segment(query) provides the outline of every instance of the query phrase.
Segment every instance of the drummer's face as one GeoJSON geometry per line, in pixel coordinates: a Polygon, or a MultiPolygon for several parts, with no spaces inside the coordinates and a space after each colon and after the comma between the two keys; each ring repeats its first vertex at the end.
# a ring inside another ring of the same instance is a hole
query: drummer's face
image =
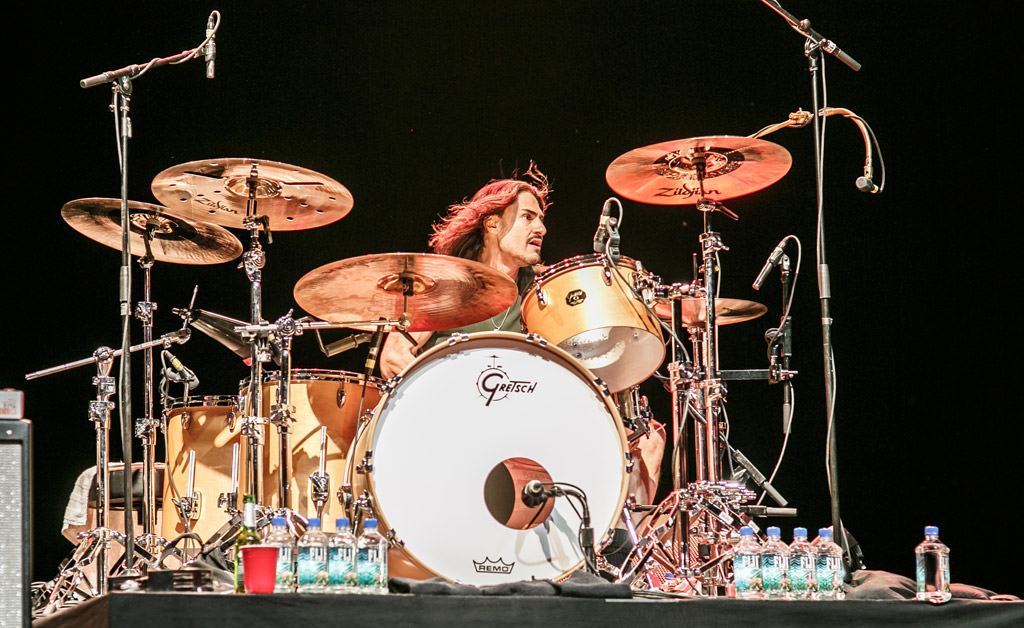
{"type": "Polygon", "coordinates": [[[528,266],[540,263],[542,239],[547,232],[543,222],[544,214],[536,197],[528,192],[521,192],[518,196],[517,201],[506,208],[501,216],[497,244],[502,257],[510,264],[520,267],[528,266]]]}

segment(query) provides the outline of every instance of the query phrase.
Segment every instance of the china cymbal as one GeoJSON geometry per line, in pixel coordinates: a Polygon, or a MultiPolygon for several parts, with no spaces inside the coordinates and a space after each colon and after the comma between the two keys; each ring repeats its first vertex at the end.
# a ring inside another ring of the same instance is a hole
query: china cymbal
{"type": "MultiPolygon", "coordinates": [[[[310,271],[298,281],[294,289],[295,302],[306,311],[320,319],[339,324],[380,319],[396,320],[405,312],[413,317],[407,331],[432,331],[448,329],[479,322],[502,312],[515,302],[518,291],[515,282],[501,271],[473,260],[434,254],[400,253],[366,255],[333,262],[310,271]]],[[[355,328],[370,329],[366,326],[351,325],[355,328]]]]}
{"type": "Polygon", "coordinates": [[[660,143],[635,149],[616,158],[606,170],[606,182],[617,193],[633,201],[658,205],[677,205],[696,204],[700,199],[700,187],[695,166],[695,157],[705,156],[704,197],[713,201],[725,200],[758,191],[780,180],[788,171],[793,160],[785,148],[764,140],[735,136],[706,136],[660,143]]]}
{"type": "MultiPolygon", "coordinates": [[[[682,324],[687,327],[705,324],[706,316],[706,302],[704,297],[687,297],[676,298],[658,298],[654,307],[654,311],[662,320],[671,321],[672,317],[672,301],[679,303],[682,324]]],[[[755,302],[737,299],[717,298],[715,302],[715,319],[718,326],[742,322],[759,317],[767,311],[767,306],[755,302]]]]}
{"type": "MultiPolygon", "coordinates": [[[[140,202],[128,201],[130,227],[129,240],[131,254],[140,257],[146,254],[144,235],[148,225],[152,224],[155,228],[151,244],[154,259],[161,262],[198,265],[222,263],[237,258],[243,250],[239,240],[227,230],[212,224],[189,220],[171,212],[165,207],[140,202]]],[[[122,245],[121,214],[121,199],[86,198],[72,201],[63,206],[61,212],[63,218],[73,229],[102,244],[120,250],[122,245]]]]}
{"type": "Polygon", "coordinates": [[[196,220],[233,228],[245,228],[244,221],[247,215],[251,183],[255,186],[256,214],[268,218],[270,231],[288,231],[315,228],[340,220],[353,208],[352,194],[337,181],[307,169],[271,161],[243,158],[195,161],[171,167],[158,174],[151,184],[153,195],[174,212],[196,220]]]}

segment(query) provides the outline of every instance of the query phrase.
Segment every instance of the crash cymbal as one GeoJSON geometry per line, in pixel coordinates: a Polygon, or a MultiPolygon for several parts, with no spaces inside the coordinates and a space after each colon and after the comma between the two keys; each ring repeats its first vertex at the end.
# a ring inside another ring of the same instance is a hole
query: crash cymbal
{"type": "MultiPolygon", "coordinates": [[[[146,255],[144,236],[148,223],[155,227],[151,247],[154,259],[161,262],[198,265],[222,263],[237,258],[242,252],[242,243],[230,232],[216,225],[190,220],[175,214],[164,207],[140,202],[128,201],[130,226],[129,241],[131,254],[140,257],[146,255]]],[[[120,250],[122,245],[121,216],[121,199],[86,198],[69,202],[62,207],[61,216],[75,230],[102,244],[120,250]]]]}
{"type": "MultiPolygon", "coordinates": [[[[687,296],[676,298],[657,298],[654,308],[655,312],[662,320],[671,321],[672,317],[672,301],[676,301],[679,305],[681,312],[681,322],[685,326],[703,325],[706,319],[706,303],[704,297],[692,297],[687,296]]],[[[767,311],[767,306],[755,302],[737,299],[717,298],[715,302],[715,319],[718,326],[742,322],[759,317],[767,311]]]]}
{"type": "Polygon", "coordinates": [[[245,228],[244,221],[247,215],[251,180],[255,187],[256,215],[268,217],[271,231],[285,231],[315,228],[337,221],[347,215],[353,205],[352,194],[337,181],[307,169],[271,161],[243,158],[195,161],[171,167],[158,174],[152,182],[152,192],[157,199],[175,212],[195,220],[233,228],[245,228]]]}
{"type": "Polygon", "coordinates": [[[479,322],[502,312],[514,303],[518,293],[516,283],[501,271],[472,260],[435,254],[389,253],[368,255],[336,261],[309,272],[298,281],[294,289],[294,297],[297,304],[311,314],[326,321],[341,324],[358,321],[386,319],[395,320],[405,312],[413,317],[407,331],[432,331],[448,329],[479,322]]]}
{"type": "Polygon", "coordinates": [[[703,155],[705,159],[704,192],[708,200],[719,201],[745,195],[762,189],[780,180],[788,171],[792,162],[789,152],[782,147],[764,140],[734,136],[706,136],[660,143],[632,150],[615,159],[606,170],[606,181],[615,192],[633,201],[658,205],[677,205],[696,204],[700,198],[700,188],[695,167],[695,157],[703,155]]]}

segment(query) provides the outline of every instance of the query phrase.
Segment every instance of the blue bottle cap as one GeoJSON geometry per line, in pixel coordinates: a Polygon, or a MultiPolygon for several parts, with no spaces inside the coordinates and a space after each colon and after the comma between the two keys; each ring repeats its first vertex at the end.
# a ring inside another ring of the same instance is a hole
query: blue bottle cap
{"type": "Polygon", "coordinates": [[[284,517],[273,517],[271,521],[271,526],[285,526],[287,522],[284,517]]]}
{"type": "Polygon", "coordinates": [[[793,531],[793,537],[801,537],[806,538],[808,533],[806,527],[796,527],[793,531]]]}
{"type": "Polygon", "coordinates": [[[339,530],[342,529],[347,529],[350,525],[350,521],[348,517],[341,517],[336,519],[336,526],[339,530]]]}
{"type": "Polygon", "coordinates": [[[363,523],[364,528],[377,528],[378,523],[376,519],[370,518],[371,519],[366,519],[363,523]]]}
{"type": "Polygon", "coordinates": [[[832,538],[833,534],[832,530],[828,528],[823,528],[819,529],[819,536],[827,538],[832,538]]]}
{"type": "Polygon", "coordinates": [[[321,526],[321,522],[319,518],[309,518],[308,521],[307,527],[310,528],[315,527],[319,528],[321,526]]]}
{"type": "Polygon", "coordinates": [[[749,526],[742,526],[740,532],[742,537],[743,536],[753,536],[754,534],[753,529],[749,526]]]}
{"type": "Polygon", "coordinates": [[[923,529],[926,536],[938,536],[939,532],[939,528],[936,526],[927,526],[923,529]]]}
{"type": "Polygon", "coordinates": [[[767,532],[768,536],[780,536],[781,532],[780,528],[776,526],[771,526],[767,528],[767,532]]]}

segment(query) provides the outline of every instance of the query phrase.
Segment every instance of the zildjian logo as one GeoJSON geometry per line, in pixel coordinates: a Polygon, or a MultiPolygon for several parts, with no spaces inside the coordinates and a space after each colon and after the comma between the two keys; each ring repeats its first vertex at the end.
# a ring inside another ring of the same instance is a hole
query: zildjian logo
{"type": "Polygon", "coordinates": [[[476,383],[480,395],[487,400],[484,406],[490,406],[491,402],[506,398],[511,393],[533,393],[537,386],[537,381],[515,380],[511,378],[497,362],[498,356],[491,355],[492,364],[481,372],[476,383]]]}

